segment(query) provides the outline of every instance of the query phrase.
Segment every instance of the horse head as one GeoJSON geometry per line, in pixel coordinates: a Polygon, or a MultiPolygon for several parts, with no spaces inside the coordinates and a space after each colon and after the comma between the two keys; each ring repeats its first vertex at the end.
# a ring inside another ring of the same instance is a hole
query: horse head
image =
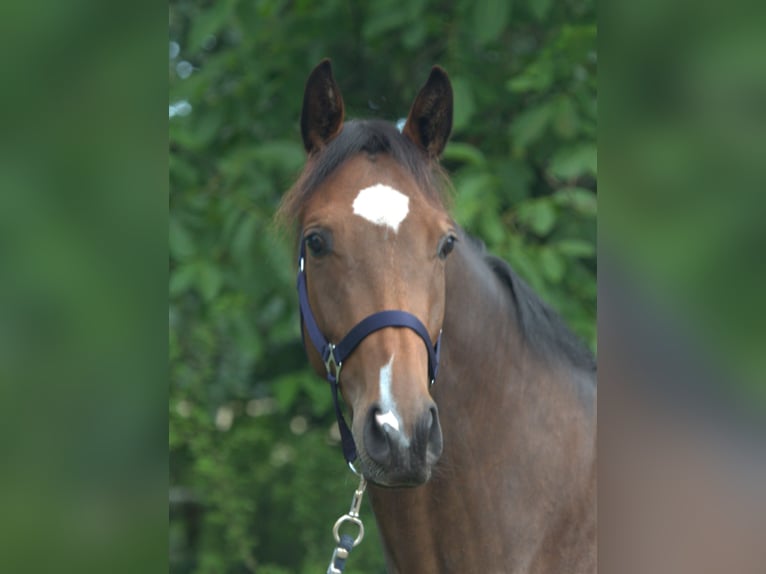
{"type": "MultiPolygon", "coordinates": [[[[457,228],[444,207],[440,188],[441,174],[437,159],[446,145],[452,122],[452,89],[446,72],[436,66],[414,101],[402,132],[382,121],[344,121],[344,103],[328,60],[324,60],[310,74],[305,89],[300,127],[308,158],[303,173],[282,206],[297,220],[305,285],[306,309],[322,338],[337,344],[370,316],[389,317],[385,312],[397,311],[402,321],[393,320],[366,330],[339,366],[335,365],[340,393],[352,416],[351,431],[358,456],[358,467],[370,481],[387,486],[412,486],[426,482],[442,452],[442,435],[437,406],[429,392],[436,369],[433,346],[438,344],[445,311],[445,265],[458,237],[457,228]]],[[[326,350],[306,344],[308,359],[322,377],[331,370],[326,350]]],[[[318,337],[308,329],[304,315],[304,339],[318,337]]]]}

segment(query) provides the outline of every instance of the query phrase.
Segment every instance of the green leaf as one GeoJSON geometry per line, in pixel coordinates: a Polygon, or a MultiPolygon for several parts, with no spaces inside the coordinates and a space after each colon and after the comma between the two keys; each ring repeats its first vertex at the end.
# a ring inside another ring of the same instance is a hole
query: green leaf
{"type": "Polygon", "coordinates": [[[578,258],[589,258],[595,256],[595,246],[591,242],[581,239],[564,239],[557,242],[554,245],[557,251],[561,254],[569,257],[578,258]]]}
{"type": "Polygon", "coordinates": [[[497,245],[501,244],[507,234],[507,231],[503,225],[498,213],[496,211],[491,213],[487,213],[484,217],[480,219],[481,233],[488,245],[497,245]]]}
{"type": "Polygon", "coordinates": [[[193,256],[196,252],[194,241],[190,233],[184,227],[177,218],[171,217],[169,220],[168,237],[169,241],[169,251],[172,258],[179,261],[187,260],[193,256]]]}
{"type": "Polygon", "coordinates": [[[406,31],[402,34],[401,39],[403,45],[408,48],[412,49],[422,45],[424,39],[427,33],[427,27],[422,19],[418,19],[414,21],[410,21],[410,24],[406,31]]]}
{"type": "Polygon", "coordinates": [[[367,40],[372,40],[387,33],[391,32],[405,25],[411,16],[407,11],[400,9],[402,7],[391,7],[391,9],[385,11],[381,11],[376,17],[367,19],[362,27],[362,35],[367,40]]]}
{"type": "Polygon", "coordinates": [[[535,291],[539,291],[543,286],[543,278],[540,273],[539,266],[531,260],[528,248],[522,247],[512,250],[509,254],[509,262],[522,278],[526,280],[535,291]]]}
{"type": "Polygon", "coordinates": [[[566,187],[557,191],[553,196],[553,200],[556,205],[575,211],[583,215],[594,217],[597,215],[597,195],[592,191],[584,188],[576,187],[566,187]]]}
{"type": "Polygon", "coordinates": [[[305,154],[304,149],[298,141],[282,140],[275,140],[258,145],[253,151],[253,158],[265,165],[271,166],[273,165],[278,166],[288,172],[292,172],[298,170],[303,164],[305,160],[305,154]]]}
{"type": "Polygon", "coordinates": [[[169,284],[169,293],[171,297],[176,297],[189,290],[195,282],[197,277],[197,272],[195,264],[183,264],[176,268],[171,272],[169,284]]]}
{"type": "Polygon", "coordinates": [[[511,4],[511,0],[478,0],[474,2],[473,21],[473,36],[479,46],[483,46],[497,39],[505,27],[510,13],[511,4]]]}
{"type": "Polygon", "coordinates": [[[475,106],[471,84],[465,79],[461,77],[457,77],[452,80],[453,94],[454,92],[453,132],[458,132],[468,126],[475,110],[475,106]]]}
{"type": "Polygon", "coordinates": [[[201,262],[198,267],[198,284],[202,297],[208,302],[212,301],[217,295],[223,283],[223,277],[219,269],[209,262],[201,262]]]}
{"type": "Polygon", "coordinates": [[[551,174],[560,179],[570,179],[585,175],[597,176],[597,150],[595,144],[591,143],[585,143],[575,146],[562,148],[555,154],[551,160],[548,170],[551,174]]]}
{"type": "Polygon", "coordinates": [[[255,213],[248,213],[240,222],[233,237],[231,245],[232,254],[238,261],[244,261],[251,257],[254,243],[259,225],[259,219],[255,213]]]}
{"type": "Polygon", "coordinates": [[[558,252],[549,246],[544,246],[539,253],[539,258],[542,271],[546,279],[555,284],[559,283],[563,279],[565,268],[565,262],[558,252]]]}
{"type": "Polygon", "coordinates": [[[466,226],[474,221],[494,198],[493,189],[495,181],[491,174],[484,171],[471,171],[455,179],[454,183],[457,193],[454,208],[455,218],[466,226]]]}
{"type": "MultiPolygon", "coordinates": [[[[212,145],[219,133],[221,124],[223,123],[222,112],[220,108],[212,107],[203,114],[195,114],[194,112],[189,116],[180,120],[175,128],[170,133],[170,139],[172,143],[191,151],[200,152],[206,152],[212,145]]],[[[170,124],[175,125],[175,121],[170,124]]]]}
{"type": "Polygon", "coordinates": [[[511,137],[514,148],[525,149],[535,142],[542,136],[552,117],[553,107],[550,103],[543,103],[543,104],[527,109],[514,118],[510,128],[511,137]]]}
{"type": "Polygon", "coordinates": [[[538,236],[542,237],[548,234],[554,227],[556,220],[556,213],[551,201],[547,199],[530,201],[521,205],[518,211],[518,217],[520,222],[528,227],[534,233],[538,236]]]}
{"type": "Polygon", "coordinates": [[[538,22],[542,22],[545,19],[549,12],[552,4],[552,0],[528,0],[528,4],[530,11],[534,17],[538,22]]]}
{"type": "Polygon", "coordinates": [[[506,83],[506,87],[512,92],[516,93],[533,92],[543,92],[549,89],[553,83],[554,75],[554,70],[552,62],[547,58],[543,58],[535,61],[529,66],[518,76],[510,80],[506,83]]]}
{"type": "Polygon", "coordinates": [[[327,388],[327,384],[314,376],[304,376],[303,389],[309,397],[311,404],[312,412],[317,416],[321,416],[331,412],[333,405],[332,395],[327,388]]]}
{"type": "Polygon", "coordinates": [[[302,387],[302,381],[305,377],[303,371],[298,371],[279,377],[271,386],[274,397],[282,412],[289,412],[293,408],[299,393],[302,387]]]}
{"type": "Polygon", "coordinates": [[[218,166],[221,172],[230,179],[236,179],[247,173],[255,165],[269,173],[275,173],[295,174],[303,164],[305,160],[305,152],[298,141],[276,140],[253,146],[242,146],[234,149],[234,151],[219,159],[218,166]]]}
{"type": "Polygon", "coordinates": [[[208,10],[202,10],[192,21],[191,27],[188,38],[188,44],[184,47],[190,54],[194,54],[202,48],[209,36],[216,35],[227,22],[236,4],[236,0],[220,0],[212,4],[208,10]]]}
{"type": "Polygon", "coordinates": [[[442,156],[443,160],[463,163],[479,167],[486,166],[486,159],[481,150],[470,144],[455,142],[450,142],[446,148],[442,156]]]}
{"type": "Polygon", "coordinates": [[[556,99],[555,107],[555,111],[553,115],[553,127],[557,134],[563,139],[567,140],[571,139],[577,134],[579,126],[579,119],[572,98],[566,96],[562,96],[556,99]]]}

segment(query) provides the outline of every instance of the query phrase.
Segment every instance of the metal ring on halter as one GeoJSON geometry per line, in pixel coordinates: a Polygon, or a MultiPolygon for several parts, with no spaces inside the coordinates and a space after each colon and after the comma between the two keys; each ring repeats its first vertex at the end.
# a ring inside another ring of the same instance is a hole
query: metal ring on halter
{"type": "Polygon", "coordinates": [[[339,530],[341,525],[345,522],[351,522],[359,527],[359,532],[353,543],[353,547],[355,547],[363,540],[365,532],[363,523],[358,517],[354,517],[347,514],[340,517],[335,523],[333,527],[333,535],[336,542],[340,542],[340,535],[339,530]]]}

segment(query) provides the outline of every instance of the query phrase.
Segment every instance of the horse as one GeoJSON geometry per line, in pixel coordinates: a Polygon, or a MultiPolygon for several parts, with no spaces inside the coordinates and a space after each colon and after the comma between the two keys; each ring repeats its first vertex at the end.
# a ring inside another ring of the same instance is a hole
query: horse
{"type": "Polygon", "coordinates": [[[486,253],[484,246],[459,227],[448,212],[449,179],[438,162],[452,128],[453,94],[448,74],[436,65],[417,95],[402,129],[381,120],[344,120],[344,103],[329,60],[322,60],[309,75],[305,88],[300,124],[307,160],[295,184],[283,197],[278,216],[296,225],[299,241],[299,290],[302,330],[308,360],[318,375],[327,377],[334,393],[345,454],[370,483],[369,491],[389,573],[445,573],[596,572],[596,368],[594,356],[505,261],[486,253]],[[352,420],[349,428],[340,412],[338,392],[352,420]]]}

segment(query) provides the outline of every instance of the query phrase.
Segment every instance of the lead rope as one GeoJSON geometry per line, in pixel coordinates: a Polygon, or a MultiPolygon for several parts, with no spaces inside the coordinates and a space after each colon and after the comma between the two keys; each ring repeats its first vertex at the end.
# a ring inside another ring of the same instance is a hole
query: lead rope
{"type": "Polygon", "coordinates": [[[337,544],[333,552],[326,574],[341,574],[345,567],[346,562],[352,549],[358,545],[364,538],[364,526],[360,517],[359,513],[366,485],[366,479],[349,463],[351,470],[360,477],[360,482],[354,493],[349,511],[338,518],[333,527],[333,535],[337,544]],[[345,522],[349,522],[357,526],[359,530],[356,538],[348,534],[340,534],[340,528],[345,522]]]}

